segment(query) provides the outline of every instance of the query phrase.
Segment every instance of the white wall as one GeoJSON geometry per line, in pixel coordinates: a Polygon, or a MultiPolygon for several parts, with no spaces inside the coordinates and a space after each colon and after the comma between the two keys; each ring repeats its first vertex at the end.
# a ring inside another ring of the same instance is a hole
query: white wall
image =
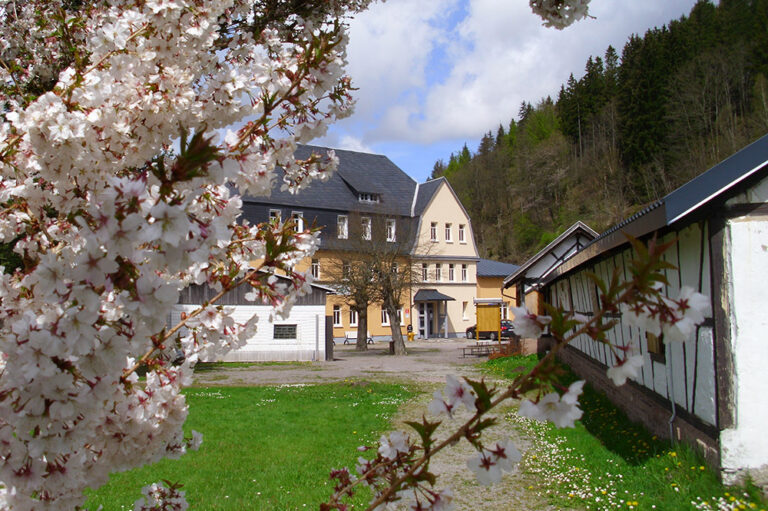
{"type": "Polygon", "coordinates": [[[730,300],[729,306],[732,348],[733,352],[736,419],[734,427],[723,431],[721,435],[721,447],[722,465],[726,479],[735,480],[741,477],[743,471],[748,468],[757,481],[768,479],[768,438],[765,433],[768,422],[768,379],[765,374],[768,363],[768,289],[766,273],[768,269],[768,217],[751,216],[733,219],[727,224],[726,260],[730,300]]]}
{"type": "MultiPolygon", "coordinates": [[[[296,305],[292,308],[289,319],[277,319],[273,324],[269,319],[272,308],[268,306],[240,305],[235,307],[234,317],[236,321],[245,322],[255,312],[260,319],[256,335],[248,340],[247,344],[241,348],[226,355],[223,361],[302,361],[325,360],[325,307],[321,305],[296,305]],[[297,324],[297,339],[274,339],[273,334],[274,324],[297,324]]],[[[174,323],[179,321],[181,311],[191,311],[197,309],[196,305],[177,305],[171,319],[174,323]]]]}

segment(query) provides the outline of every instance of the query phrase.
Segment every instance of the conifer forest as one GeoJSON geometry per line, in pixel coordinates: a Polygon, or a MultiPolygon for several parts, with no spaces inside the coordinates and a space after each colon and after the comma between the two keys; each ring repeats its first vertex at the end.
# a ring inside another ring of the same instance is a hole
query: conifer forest
{"type": "Polygon", "coordinates": [[[580,219],[599,233],[703,172],[768,132],[768,0],[720,0],[718,4],[702,0],[684,17],[630,38],[620,52],[609,46],[603,55],[588,58],[581,78],[570,77],[555,99],[549,97],[533,102],[523,101],[516,118],[486,133],[474,153],[466,146],[433,166],[432,177],[446,176],[471,217],[480,256],[520,264],[580,219]]]}

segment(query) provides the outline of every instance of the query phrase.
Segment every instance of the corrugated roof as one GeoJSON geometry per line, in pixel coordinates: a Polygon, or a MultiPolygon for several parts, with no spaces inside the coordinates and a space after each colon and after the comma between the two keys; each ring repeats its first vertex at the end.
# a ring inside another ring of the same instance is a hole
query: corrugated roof
{"type": "Polygon", "coordinates": [[[485,259],[480,259],[477,263],[477,277],[505,277],[515,272],[519,269],[519,266],[510,263],[506,263],[485,259]]]}

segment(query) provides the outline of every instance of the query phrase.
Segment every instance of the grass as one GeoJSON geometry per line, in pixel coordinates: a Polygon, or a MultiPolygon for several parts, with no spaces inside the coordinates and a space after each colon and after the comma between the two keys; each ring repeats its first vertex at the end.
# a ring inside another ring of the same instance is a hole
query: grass
{"type": "Polygon", "coordinates": [[[279,366],[295,367],[296,366],[311,366],[313,362],[287,361],[266,361],[264,362],[198,362],[195,366],[195,373],[201,373],[215,371],[226,369],[235,369],[256,367],[279,366]]]}
{"type": "MultiPolygon", "coordinates": [[[[381,433],[389,429],[391,417],[413,393],[401,385],[355,382],[339,384],[307,386],[193,388],[185,392],[191,410],[184,430],[196,429],[205,435],[200,451],[188,453],[179,460],[165,460],[153,465],[111,476],[109,484],[90,494],[85,509],[95,510],[102,506],[105,511],[131,509],[143,486],[162,480],[183,483],[191,510],[239,510],[243,509],[276,510],[315,509],[331,494],[332,488],[328,475],[331,469],[347,466],[354,470],[358,445],[374,443],[381,433]]],[[[367,501],[368,496],[358,495],[358,504],[367,501]]]]}
{"type": "MultiPolygon", "coordinates": [[[[558,509],[607,509],[706,510],[767,509],[766,502],[755,487],[731,488],[723,486],[698,453],[683,445],[673,445],[650,434],[640,425],[632,422],[604,396],[586,384],[580,403],[584,415],[574,429],[558,429],[511,413],[507,418],[530,436],[535,447],[526,453],[521,464],[523,469],[537,475],[543,486],[528,488],[545,497],[558,509]]],[[[484,369],[497,376],[511,378],[536,364],[536,356],[501,358],[484,363],[484,369]]],[[[563,384],[570,383],[574,375],[566,375],[563,384]]]]}

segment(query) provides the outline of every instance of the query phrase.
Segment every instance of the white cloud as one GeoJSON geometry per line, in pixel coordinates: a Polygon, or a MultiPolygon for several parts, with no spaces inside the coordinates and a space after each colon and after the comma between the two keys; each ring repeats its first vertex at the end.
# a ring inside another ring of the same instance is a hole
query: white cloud
{"type": "Polygon", "coordinates": [[[346,135],[342,136],[338,143],[335,147],[339,149],[343,149],[360,152],[366,153],[370,153],[374,152],[370,147],[366,145],[359,139],[350,135],[346,135]]]}
{"type": "Polygon", "coordinates": [[[540,19],[531,13],[527,0],[389,0],[375,5],[350,23],[349,69],[357,90],[358,101],[355,114],[336,125],[320,143],[343,143],[351,147],[369,147],[401,141],[420,144],[427,144],[450,139],[476,140],[485,132],[516,117],[522,100],[535,103],[550,94],[555,100],[560,87],[572,72],[578,79],[582,74],[589,55],[602,56],[610,43],[619,53],[631,33],[643,34],[648,28],[659,26],[688,13],[696,0],[591,0],[590,13],[597,18],[584,20],[562,31],[544,28],[540,19]]]}

